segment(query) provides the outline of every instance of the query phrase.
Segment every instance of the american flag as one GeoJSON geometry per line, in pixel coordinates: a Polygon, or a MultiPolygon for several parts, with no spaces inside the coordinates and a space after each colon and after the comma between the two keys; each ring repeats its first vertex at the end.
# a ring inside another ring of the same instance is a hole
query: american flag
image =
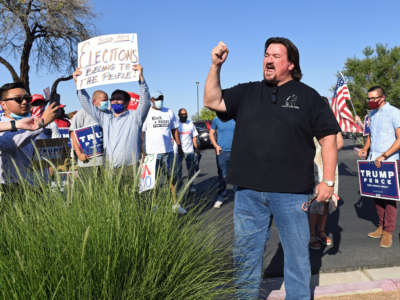
{"type": "Polygon", "coordinates": [[[361,128],[355,121],[351,112],[346,104],[346,99],[351,101],[350,94],[349,90],[346,84],[342,75],[340,73],[337,83],[334,95],[331,104],[333,112],[342,131],[343,132],[361,133],[363,132],[361,128]]]}

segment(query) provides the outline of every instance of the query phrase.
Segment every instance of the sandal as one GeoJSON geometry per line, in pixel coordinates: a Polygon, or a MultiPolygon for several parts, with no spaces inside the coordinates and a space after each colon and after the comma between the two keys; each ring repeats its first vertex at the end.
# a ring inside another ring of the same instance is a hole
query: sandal
{"type": "Polygon", "coordinates": [[[310,241],[309,245],[310,249],[315,250],[320,250],[321,248],[321,244],[319,239],[317,238],[319,237],[314,236],[310,236],[310,241]]]}
{"type": "Polygon", "coordinates": [[[320,231],[322,232],[319,232],[319,239],[321,243],[327,246],[331,246],[332,244],[332,240],[324,231],[320,231]]]}

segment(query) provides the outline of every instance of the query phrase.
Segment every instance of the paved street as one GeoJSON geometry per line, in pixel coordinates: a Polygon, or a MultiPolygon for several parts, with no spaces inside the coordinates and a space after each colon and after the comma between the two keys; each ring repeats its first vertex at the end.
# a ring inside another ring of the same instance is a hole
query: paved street
{"type": "MultiPolygon", "coordinates": [[[[313,274],[320,273],[354,270],[364,268],[375,268],[391,266],[400,266],[399,235],[399,230],[395,231],[392,248],[384,249],[379,247],[379,240],[368,238],[367,233],[375,229],[377,218],[373,202],[368,198],[360,199],[356,163],[357,157],[353,149],[355,145],[353,140],[347,139],[343,148],[339,155],[339,171],[340,175],[339,192],[341,199],[339,208],[335,213],[329,216],[327,231],[333,238],[334,246],[326,247],[319,251],[311,250],[312,270],[313,274]]],[[[216,180],[215,152],[211,149],[202,151],[201,172],[195,182],[202,194],[200,201],[209,201],[216,195],[213,190],[216,180]]],[[[270,240],[264,256],[264,276],[269,277],[278,277],[283,275],[283,253],[280,246],[278,234],[276,228],[272,226],[270,240]]],[[[225,223],[223,237],[230,241],[233,239],[232,224],[233,198],[219,209],[214,209],[211,202],[205,214],[209,219],[223,219],[225,223]]]]}

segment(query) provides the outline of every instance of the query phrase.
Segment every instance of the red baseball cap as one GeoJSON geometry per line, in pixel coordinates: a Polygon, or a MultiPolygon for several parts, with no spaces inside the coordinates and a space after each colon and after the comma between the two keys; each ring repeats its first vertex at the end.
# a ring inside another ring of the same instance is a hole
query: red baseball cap
{"type": "Polygon", "coordinates": [[[61,105],[60,103],[59,108],[63,108],[67,105],[62,104],[61,105]]]}
{"type": "Polygon", "coordinates": [[[33,103],[37,101],[45,101],[44,96],[40,94],[33,94],[32,97],[31,103],[33,103]]]}

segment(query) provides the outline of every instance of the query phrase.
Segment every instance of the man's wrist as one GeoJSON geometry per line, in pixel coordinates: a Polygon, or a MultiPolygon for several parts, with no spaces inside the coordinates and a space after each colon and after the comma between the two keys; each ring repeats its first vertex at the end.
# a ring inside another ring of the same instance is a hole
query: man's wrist
{"type": "Polygon", "coordinates": [[[15,120],[11,120],[10,122],[11,130],[12,131],[14,132],[18,130],[16,126],[16,121],[15,120]]]}
{"type": "Polygon", "coordinates": [[[329,180],[323,179],[322,182],[323,182],[329,187],[334,187],[335,183],[335,181],[333,180],[329,180]]]}
{"type": "Polygon", "coordinates": [[[387,156],[385,152],[380,155],[386,159],[388,158],[388,154],[387,156]]]}

